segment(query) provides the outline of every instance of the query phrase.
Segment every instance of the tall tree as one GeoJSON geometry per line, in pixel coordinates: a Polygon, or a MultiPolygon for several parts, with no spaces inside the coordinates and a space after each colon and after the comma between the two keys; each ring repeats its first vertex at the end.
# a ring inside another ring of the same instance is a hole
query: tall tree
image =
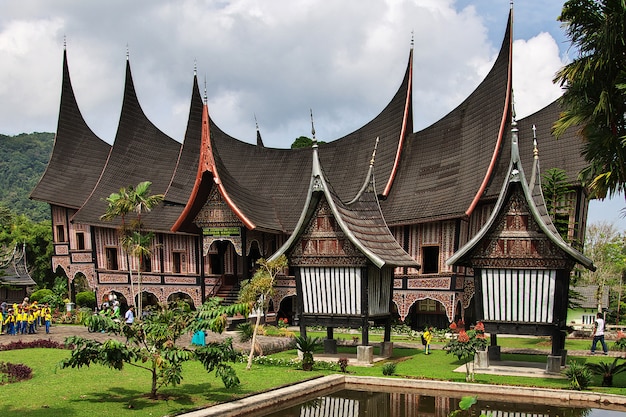
{"type": "Polygon", "coordinates": [[[578,57],[564,67],[558,72],[554,81],[561,84],[565,91],[560,100],[565,109],[553,128],[557,137],[571,127],[579,127],[585,140],[583,155],[590,165],[581,172],[581,178],[590,189],[594,197],[601,198],[625,191],[626,183],[626,25],[626,0],[570,0],[565,3],[559,18],[573,46],[578,50],[578,57]]]}
{"type": "MultiPolygon", "coordinates": [[[[144,181],[133,187],[121,188],[119,192],[110,194],[106,199],[108,205],[105,213],[101,216],[102,220],[111,220],[121,217],[121,225],[119,229],[121,246],[126,252],[137,259],[137,310],[138,318],[142,317],[141,271],[145,257],[151,254],[153,234],[144,232],[141,217],[143,213],[149,212],[163,200],[163,194],[150,195],[151,181],[144,181]],[[135,218],[129,223],[126,218],[131,213],[135,213],[135,218]]],[[[132,281],[132,269],[128,263],[131,282],[131,292],[134,299],[135,296],[132,281]]]]}
{"type": "Polygon", "coordinates": [[[568,208],[568,197],[573,188],[567,178],[567,174],[564,170],[557,168],[551,168],[544,173],[542,177],[542,188],[548,212],[553,222],[559,233],[564,240],[568,241],[569,213],[563,213],[563,209],[568,208]]]}

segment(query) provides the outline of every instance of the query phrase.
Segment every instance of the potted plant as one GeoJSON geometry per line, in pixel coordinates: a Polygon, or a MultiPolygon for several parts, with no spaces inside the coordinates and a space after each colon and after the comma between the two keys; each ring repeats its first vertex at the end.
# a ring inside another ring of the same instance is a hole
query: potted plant
{"type": "Polygon", "coordinates": [[[313,352],[315,348],[321,345],[321,342],[319,338],[312,338],[309,336],[297,336],[295,339],[296,344],[296,348],[302,355],[302,369],[305,371],[311,371],[314,363],[313,352]]]}

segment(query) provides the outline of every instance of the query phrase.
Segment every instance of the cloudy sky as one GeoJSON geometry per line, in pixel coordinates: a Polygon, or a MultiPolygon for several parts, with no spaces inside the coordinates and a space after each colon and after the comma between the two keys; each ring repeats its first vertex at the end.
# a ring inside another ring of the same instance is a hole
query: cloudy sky
{"type": "MultiPolygon", "coordinates": [[[[414,41],[414,117],[416,130],[428,126],[458,105],[481,81],[490,68],[502,42],[510,0],[354,0],[331,1],[311,0],[118,0],[96,1],[64,0],[1,0],[0,27],[0,133],[9,135],[35,131],[55,132],[59,103],[63,50],[65,42],[73,85],[80,108],[92,129],[107,142],[113,142],[121,107],[126,58],[128,52],[137,94],[147,116],[163,131],[181,142],[187,119],[194,69],[206,90],[210,114],[224,131],[242,140],[255,143],[255,115],[266,146],[289,147],[296,137],[310,134],[309,109],[313,109],[317,138],[330,141],[354,130],[378,114],[394,94],[405,71],[412,37],[414,41]]],[[[551,83],[554,74],[573,54],[557,19],[562,1],[518,0],[514,6],[514,88],[517,113],[520,118],[542,108],[560,95],[560,89],[551,83]]],[[[617,220],[623,199],[614,207],[602,202],[598,211],[592,206],[591,221],[596,220],[595,211],[611,222],[617,220]]]]}

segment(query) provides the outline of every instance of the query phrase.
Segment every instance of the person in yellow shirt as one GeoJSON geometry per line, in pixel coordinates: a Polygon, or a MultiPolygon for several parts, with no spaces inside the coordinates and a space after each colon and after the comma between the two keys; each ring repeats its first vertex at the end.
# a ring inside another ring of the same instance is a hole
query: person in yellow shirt
{"type": "Polygon", "coordinates": [[[5,326],[7,326],[7,333],[10,335],[14,335],[16,334],[15,327],[16,317],[13,309],[9,309],[8,315],[4,322],[5,326]]]}
{"type": "Polygon", "coordinates": [[[44,308],[43,311],[44,314],[43,314],[45,326],[46,335],[50,333],[50,329],[52,317],[51,312],[49,308],[44,308]]]}
{"type": "Polygon", "coordinates": [[[35,311],[30,308],[26,310],[26,321],[28,326],[28,330],[27,333],[30,334],[34,334],[36,333],[35,328],[35,319],[36,321],[35,315],[35,311]]]}
{"type": "Polygon", "coordinates": [[[26,330],[26,325],[27,325],[25,312],[24,311],[22,307],[18,307],[17,313],[15,317],[16,322],[15,320],[16,333],[19,334],[24,334],[26,330]]]}
{"type": "Polygon", "coordinates": [[[433,338],[432,327],[425,329],[424,333],[423,334],[423,340],[425,348],[425,354],[428,355],[430,354],[430,344],[433,338]]]}

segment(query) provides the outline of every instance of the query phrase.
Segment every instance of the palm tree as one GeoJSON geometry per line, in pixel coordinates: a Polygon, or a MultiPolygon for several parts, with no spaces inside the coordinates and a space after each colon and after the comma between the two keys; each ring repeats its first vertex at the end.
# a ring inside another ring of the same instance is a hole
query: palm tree
{"type": "MultiPolygon", "coordinates": [[[[153,237],[152,233],[144,234],[142,227],[142,222],[141,217],[143,212],[149,212],[161,202],[164,198],[163,194],[149,195],[151,183],[150,181],[145,181],[140,183],[135,188],[132,185],[127,188],[120,188],[119,193],[113,193],[105,200],[109,203],[107,209],[101,217],[101,220],[112,220],[118,217],[121,217],[120,236],[120,242],[127,255],[130,254],[138,259],[138,266],[137,270],[138,278],[138,296],[137,315],[141,319],[142,311],[141,274],[142,264],[145,256],[150,255],[153,237]],[[126,224],[126,217],[131,213],[135,213],[136,217],[130,224],[126,224]]],[[[134,300],[135,297],[132,281],[132,269],[128,262],[131,281],[131,292],[134,300]]]]}
{"type": "Polygon", "coordinates": [[[567,0],[558,19],[562,22],[568,36],[580,55],[559,71],[554,81],[560,83],[565,91],[560,100],[564,107],[564,111],[554,126],[554,131],[557,137],[571,127],[579,127],[585,141],[583,155],[590,165],[581,172],[581,178],[590,189],[593,197],[602,198],[624,191],[626,186],[626,123],[625,118],[626,102],[626,2],[622,0],[567,0]]]}

